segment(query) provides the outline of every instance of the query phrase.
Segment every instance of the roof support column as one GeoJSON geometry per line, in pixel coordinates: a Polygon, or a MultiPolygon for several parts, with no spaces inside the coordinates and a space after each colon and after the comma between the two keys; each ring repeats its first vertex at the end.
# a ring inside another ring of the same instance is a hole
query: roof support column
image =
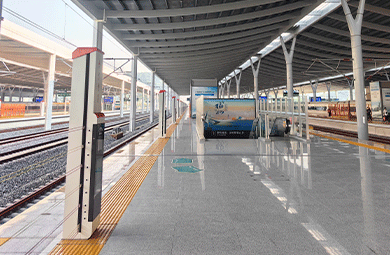
{"type": "Polygon", "coordinates": [[[170,98],[171,100],[170,95],[171,95],[170,91],[170,88],[168,84],[167,85],[167,91],[166,96],[167,94],[167,99],[166,108],[168,112],[169,115],[170,111],[170,100],[171,102],[170,98]]]}
{"type": "Polygon", "coordinates": [[[363,60],[362,53],[361,30],[362,26],[363,16],[365,5],[365,0],[360,0],[359,6],[357,12],[356,18],[354,19],[351,12],[346,0],[341,0],[344,11],[350,32],[353,63],[353,70],[355,86],[356,107],[358,138],[364,140],[368,140],[368,125],[366,108],[365,107],[366,103],[365,94],[364,77],[363,60]]]}
{"type": "Polygon", "coordinates": [[[93,35],[93,47],[95,47],[101,50],[102,50],[102,46],[103,30],[103,22],[100,20],[94,20],[93,35]]]}
{"type": "Polygon", "coordinates": [[[51,56],[50,54],[49,70],[47,82],[46,82],[44,86],[48,88],[44,90],[47,91],[46,104],[45,126],[45,130],[51,130],[52,113],[53,97],[54,90],[55,74],[56,59],[56,55],[52,54],[51,56]]]}
{"type": "Polygon", "coordinates": [[[256,110],[255,111],[256,115],[255,115],[257,119],[259,116],[259,104],[258,87],[258,79],[259,71],[261,60],[261,55],[257,55],[258,61],[257,66],[255,66],[252,60],[252,58],[250,58],[250,60],[252,71],[254,78],[254,94],[256,110]]]}
{"type": "Polygon", "coordinates": [[[3,0],[0,0],[0,32],[1,30],[1,23],[3,19],[2,14],[3,4],[3,0]]]}
{"type": "Polygon", "coordinates": [[[315,84],[313,84],[310,80],[310,84],[313,92],[313,102],[316,102],[316,93],[318,86],[318,81],[317,79],[315,84]]]}
{"type": "Polygon", "coordinates": [[[350,91],[350,101],[352,101],[354,100],[353,97],[354,99],[353,95],[354,81],[352,80],[353,81],[347,80],[348,82],[349,87],[350,91]]]}
{"type": "MultiPolygon", "coordinates": [[[[167,85],[165,84],[165,80],[163,81],[163,83],[162,83],[162,90],[165,90],[166,93],[165,94],[167,94],[167,88],[164,87],[167,85]]],[[[165,103],[164,107],[166,107],[166,102],[165,103]]],[[[165,100],[166,101],[166,100],[165,100]]]]}
{"type": "Polygon", "coordinates": [[[154,98],[155,92],[155,76],[156,70],[154,70],[153,72],[152,70],[152,74],[151,91],[150,108],[150,123],[153,123],[154,121],[154,117],[155,101],[155,96],[154,98]]]}
{"type": "MultiPolygon", "coordinates": [[[[10,102],[13,102],[12,97],[13,97],[13,93],[16,87],[14,86],[8,88],[9,90],[9,94],[10,102]]],[[[46,84],[45,85],[46,87],[46,84]]]]}
{"type": "Polygon", "coordinates": [[[0,97],[2,103],[3,101],[4,103],[4,100],[6,88],[4,85],[1,85],[0,87],[1,99],[0,97]]]}
{"type": "Polygon", "coordinates": [[[222,94],[221,98],[223,99],[225,95],[225,91],[226,81],[225,79],[225,83],[222,84],[222,94]]]}
{"type": "Polygon", "coordinates": [[[237,98],[239,99],[240,97],[240,85],[242,74],[242,69],[240,68],[238,68],[238,70],[237,74],[235,69],[234,72],[236,83],[237,98]]]}
{"type": "Polygon", "coordinates": [[[123,118],[124,106],[124,100],[125,86],[125,82],[126,81],[122,80],[121,88],[120,103],[120,117],[123,118]]]}
{"type": "Polygon", "coordinates": [[[142,89],[142,97],[141,104],[142,102],[141,111],[142,115],[144,113],[144,109],[145,95],[145,91],[143,87],[142,89]]]}
{"type": "Polygon", "coordinates": [[[274,94],[276,100],[278,97],[278,89],[273,88],[275,89],[273,90],[274,94]]]}
{"type": "Polygon", "coordinates": [[[150,112],[150,90],[146,90],[146,98],[147,102],[146,113],[150,112]]]}
{"type": "Polygon", "coordinates": [[[330,103],[331,99],[330,93],[331,89],[331,82],[327,82],[329,83],[326,83],[326,85],[328,93],[328,100],[330,103]]]}
{"type": "Polygon", "coordinates": [[[133,56],[132,69],[132,73],[131,92],[131,99],[130,116],[129,132],[134,132],[135,130],[135,123],[137,104],[136,105],[137,99],[137,70],[138,54],[134,54],[133,56]]]}
{"type": "Polygon", "coordinates": [[[283,50],[285,58],[286,63],[287,79],[287,84],[288,98],[292,98],[293,96],[293,68],[292,64],[293,58],[296,42],[296,35],[293,39],[292,45],[289,53],[284,42],[283,38],[280,35],[280,40],[283,50]]]}
{"type": "Polygon", "coordinates": [[[230,87],[232,80],[233,79],[229,79],[227,82],[227,96],[229,100],[230,98],[230,87]]]}
{"type": "Polygon", "coordinates": [[[18,87],[20,88],[18,88],[19,92],[19,102],[20,102],[24,101],[22,99],[22,94],[23,88],[18,87]]]}

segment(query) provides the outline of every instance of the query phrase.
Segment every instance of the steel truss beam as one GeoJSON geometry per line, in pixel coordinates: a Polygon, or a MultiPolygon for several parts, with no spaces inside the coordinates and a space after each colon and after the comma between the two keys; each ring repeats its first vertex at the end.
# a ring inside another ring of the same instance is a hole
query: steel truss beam
{"type": "Polygon", "coordinates": [[[270,9],[253,12],[225,17],[220,18],[199,20],[195,21],[181,22],[166,23],[144,24],[112,24],[111,27],[115,30],[154,30],[175,29],[179,29],[199,27],[210,26],[230,23],[237,22],[264,17],[275,15],[286,12],[292,11],[303,8],[312,4],[312,1],[304,0],[306,1],[301,1],[290,4],[288,4],[270,9]]]}
{"type": "Polygon", "coordinates": [[[106,18],[153,18],[172,17],[194,15],[222,12],[223,11],[228,11],[253,7],[280,2],[283,0],[262,0],[261,2],[257,0],[246,0],[242,1],[229,3],[217,4],[205,6],[194,7],[184,8],[170,9],[148,10],[105,10],[106,18]]]}

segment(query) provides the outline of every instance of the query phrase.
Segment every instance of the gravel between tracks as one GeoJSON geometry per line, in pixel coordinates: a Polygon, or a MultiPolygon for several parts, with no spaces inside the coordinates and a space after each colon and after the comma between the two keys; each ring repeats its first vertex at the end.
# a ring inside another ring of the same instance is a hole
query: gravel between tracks
{"type": "MultiPolygon", "coordinates": [[[[41,186],[46,184],[65,174],[66,170],[67,150],[67,145],[63,145],[61,146],[37,153],[6,163],[0,165],[0,207],[5,207],[33,191],[41,186]]],[[[116,140],[110,136],[110,132],[105,133],[105,151],[115,146],[125,139],[138,133],[145,129],[149,121],[148,119],[136,122],[136,127],[143,127],[131,133],[128,132],[129,128],[127,124],[122,129],[125,134],[122,139],[116,140]]],[[[110,122],[110,126],[114,124],[114,122],[110,122]]],[[[119,122],[124,120],[119,120],[119,122]]]]}

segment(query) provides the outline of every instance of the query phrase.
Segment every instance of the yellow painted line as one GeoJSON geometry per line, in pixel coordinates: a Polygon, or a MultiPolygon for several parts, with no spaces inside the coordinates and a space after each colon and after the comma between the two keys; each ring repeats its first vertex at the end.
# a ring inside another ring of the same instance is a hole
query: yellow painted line
{"type": "Polygon", "coordinates": [[[357,146],[359,146],[371,149],[388,153],[390,153],[390,149],[383,148],[376,146],[366,144],[352,141],[347,140],[330,136],[325,135],[316,133],[310,132],[310,134],[321,137],[326,138],[332,140],[333,140],[350,144],[357,146]]]}
{"type": "Polygon", "coordinates": [[[12,238],[0,238],[0,246],[7,242],[7,241],[11,239],[12,238]]]}
{"type": "Polygon", "coordinates": [[[184,114],[184,112],[177,122],[171,125],[167,131],[166,138],[160,138],[153,143],[149,148],[120,179],[103,197],[101,206],[100,223],[96,230],[89,240],[68,240],[64,239],[54,247],[50,254],[99,254],[101,250],[116,226],[144,180],[161,153],[165,146],[184,114]]]}

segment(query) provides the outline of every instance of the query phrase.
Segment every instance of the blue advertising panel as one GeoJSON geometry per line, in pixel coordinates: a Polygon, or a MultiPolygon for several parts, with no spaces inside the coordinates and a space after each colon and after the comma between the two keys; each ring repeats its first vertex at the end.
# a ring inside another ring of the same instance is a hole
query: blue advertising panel
{"type": "MultiPolygon", "coordinates": [[[[315,101],[317,102],[321,102],[322,100],[322,98],[320,97],[316,97],[315,101]]],[[[314,102],[314,97],[310,97],[310,102],[314,102]]]]}
{"type": "Polygon", "coordinates": [[[192,87],[191,90],[192,90],[191,99],[191,117],[194,118],[196,117],[196,98],[197,100],[200,96],[204,96],[206,98],[217,98],[218,96],[218,87],[192,87]]]}
{"type": "Polygon", "coordinates": [[[219,138],[223,137],[230,138],[249,138],[250,134],[253,130],[253,124],[255,117],[255,100],[253,99],[204,99],[204,111],[205,115],[204,134],[205,138],[219,138]]]}
{"type": "Polygon", "coordinates": [[[42,102],[43,101],[43,97],[37,96],[34,98],[34,102],[42,102]]]}
{"type": "Polygon", "coordinates": [[[105,103],[113,103],[113,97],[105,97],[104,100],[105,103]]]}

